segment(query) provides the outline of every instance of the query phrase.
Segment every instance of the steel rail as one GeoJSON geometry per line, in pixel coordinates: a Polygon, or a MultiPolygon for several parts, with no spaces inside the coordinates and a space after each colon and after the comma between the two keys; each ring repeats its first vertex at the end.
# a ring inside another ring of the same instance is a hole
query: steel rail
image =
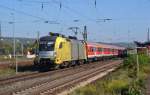
{"type": "Polygon", "coordinates": [[[62,86],[71,84],[75,82],[78,82],[92,76],[97,74],[101,72],[105,72],[104,71],[109,69],[107,68],[112,68],[112,66],[116,66],[117,65],[118,67],[118,64],[114,62],[113,64],[107,64],[100,67],[93,68],[89,70],[85,70],[79,73],[79,72],[74,73],[65,77],[63,77],[59,79],[51,81],[49,81],[40,85],[24,90],[13,94],[16,95],[14,94],[19,95],[39,95],[50,90],[52,91],[52,89],[62,87],[62,86]]]}

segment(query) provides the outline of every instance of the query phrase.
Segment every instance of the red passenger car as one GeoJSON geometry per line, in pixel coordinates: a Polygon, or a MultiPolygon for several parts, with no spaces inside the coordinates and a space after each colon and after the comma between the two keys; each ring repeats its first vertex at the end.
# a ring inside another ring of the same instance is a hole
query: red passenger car
{"type": "Polygon", "coordinates": [[[99,43],[89,43],[88,41],[86,48],[87,46],[87,55],[88,59],[96,60],[101,58],[108,57],[116,57],[120,55],[118,54],[121,54],[125,49],[125,48],[114,45],[103,44],[99,43]]]}

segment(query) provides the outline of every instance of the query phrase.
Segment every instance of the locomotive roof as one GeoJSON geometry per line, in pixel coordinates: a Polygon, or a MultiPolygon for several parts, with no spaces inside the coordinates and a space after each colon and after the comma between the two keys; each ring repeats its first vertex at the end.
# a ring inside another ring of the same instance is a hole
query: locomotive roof
{"type": "Polygon", "coordinates": [[[97,43],[87,42],[88,44],[89,45],[97,47],[107,48],[118,49],[124,49],[126,48],[115,45],[107,44],[101,43],[97,43]]]}
{"type": "Polygon", "coordinates": [[[44,36],[40,38],[40,41],[55,41],[57,37],[58,36],[44,36]]]}

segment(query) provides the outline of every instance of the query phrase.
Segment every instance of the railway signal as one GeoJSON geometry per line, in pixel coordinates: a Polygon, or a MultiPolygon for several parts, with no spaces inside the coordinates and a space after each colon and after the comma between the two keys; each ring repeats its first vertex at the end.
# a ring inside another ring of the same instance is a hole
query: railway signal
{"type": "Polygon", "coordinates": [[[148,43],[150,40],[149,33],[150,35],[149,31],[149,27],[148,29],[147,39],[148,43]]]}
{"type": "Polygon", "coordinates": [[[1,29],[1,21],[0,23],[0,41],[2,36],[1,29]]]}
{"type": "Polygon", "coordinates": [[[84,26],[84,32],[82,33],[84,41],[87,41],[87,26],[84,26]]]}

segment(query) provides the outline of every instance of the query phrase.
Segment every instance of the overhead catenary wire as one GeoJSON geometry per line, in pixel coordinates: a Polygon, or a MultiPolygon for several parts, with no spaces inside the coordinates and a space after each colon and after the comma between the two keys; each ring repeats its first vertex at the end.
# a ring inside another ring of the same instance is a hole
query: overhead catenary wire
{"type": "Polygon", "coordinates": [[[29,3],[40,4],[41,6],[41,11],[43,11],[46,4],[47,4],[47,5],[51,3],[49,2],[43,1],[39,1],[27,0],[16,0],[16,1],[29,3]]]}
{"type": "MultiPolygon", "coordinates": [[[[75,10],[66,5],[63,4],[62,6],[62,1],[61,0],[57,1],[56,0],[52,0],[45,2],[41,1],[29,0],[21,0],[23,2],[36,3],[40,3],[41,5],[41,3],[45,4],[43,3],[48,4],[53,3],[59,5],[59,9],[65,8],[66,9],[71,11],[69,12],[72,12],[84,18],[86,18],[90,19],[92,18],[87,17],[86,15],[82,14],[75,10]]],[[[20,0],[16,0],[19,1],[20,1],[20,0]]],[[[94,19],[92,19],[92,20],[93,20],[94,19]]]]}
{"type": "Polygon", "coordinates": [[[33,3],[37,3],[42,4],[40,3],[47,4],[51,2],[49,1],[41,1],[29,0],[18,0],[16,1],[22,2],[26,2],[33,3]]]}
{"type": "Polygon", "coordinates": [[[38,16],[33,15],[22,11],[11,8],[0,4],[0,7],[7,10],[12,11],[19,14],[27,16],[41,20],[47,21],[49,19],[38,16]]]}
{"type": "MultiPolygon", "coordinates": [[[[45,4],[49,4],[53,3],[58,5],[60,10],[63,8],[64,9],[68,10],[73,13],[87,20],[88,21],[96,22],[97,24],[97,20],[90,17],[84,14],[83,14],[76,10],[64,4],[63,5],[61,0],[58,1],[56,0],[43,1],[37,0],[39,1],[31,0],[16,0],[18,1],[22,2],[21,1],[23,2],[34,3],[42,4],[41,8],[43,11],[44,7],[45,4]]],[[[97,1],[95,0],[94,1],[95,9],[97,5],[97,1]]]]}
{"type": "Polygon", "coordinates": [[[54,3],[52,4],[57,4],[58,5],[60,10],[63,8],[70,11],[71,12],[83,18],[86,18],[88,20],[96,22],[95,21],[95,20],[83,14],[82,14],[79,12],[68,6],[64,4],[62,6],[62,1],[61,0],[57,1],[56,0],[52,0],[45,2],[41,1],[29,0],[20,0],[22,1],[32,3],[30,2],[35,3],[41,3],[39,4],[43,3],[48,4],[54,3]]]}
{"type": "Polygon", "coordinates": [[[39,23],[39,22],[51,24],[61,24],[59,22],[55,21],[44,21],[38,20],[26,21],[27,20],[23,21],[18,21],[20,20],[16,21],[6,21],[2,20],[1,22],[6,24],[9,23],[7,24],[18,23],[39,23]]]}
{"type": "MultiPolygon", "coordinates": [[[[81,13],[78,11],[64,4],[62,6],[62,1],[60,0],[59,1],[53,0],[47,1],[43,1],[37,0],[39,1],[31,0],[16,0],[19,1],[32,3],[36,3],[41,4],[42,3],[41,9],[43,10],[44,8],[44,4],[53,4],[51,3],[59,5],[59,9],[62,10],[62,8],[69,11],[69,12],[73,12],[72,13],[77,15],[85,19],[87,20],[85,21],[91,21],[97,23],[97,19],[94,19],[82,13],[81,13]]],[[[10,8],[6,6],[2,5],[0,5],[1,8],[16,12],[17,13],[23,15],[29,16],[33,18],[37,18],[36,19],[45,21],[47,23],[48,22],[52,24],[60,24],[58,23],[60,22],[56,21],[51,20],[51,21],[46,18],[38,16],[33,15],[25,12],[10,8]]],[[[96,3],[96,0],[95,1],[96,3]]]]}
{"type": "MultiPolygon", "coordinates": [[[[79,12],[73,9],[68,6],[63,4],[64,5],[60,8],[64,8],[77,15],[85,19],[86,17],[86,20],[90,21],[94,21],[95,23],[95,19],[89,17],[83,14],[82,14],[79,12]]],[[[59,4],[61,3],[55,0],[52,0],[52,2],[58,5],[59,4]]]]}

